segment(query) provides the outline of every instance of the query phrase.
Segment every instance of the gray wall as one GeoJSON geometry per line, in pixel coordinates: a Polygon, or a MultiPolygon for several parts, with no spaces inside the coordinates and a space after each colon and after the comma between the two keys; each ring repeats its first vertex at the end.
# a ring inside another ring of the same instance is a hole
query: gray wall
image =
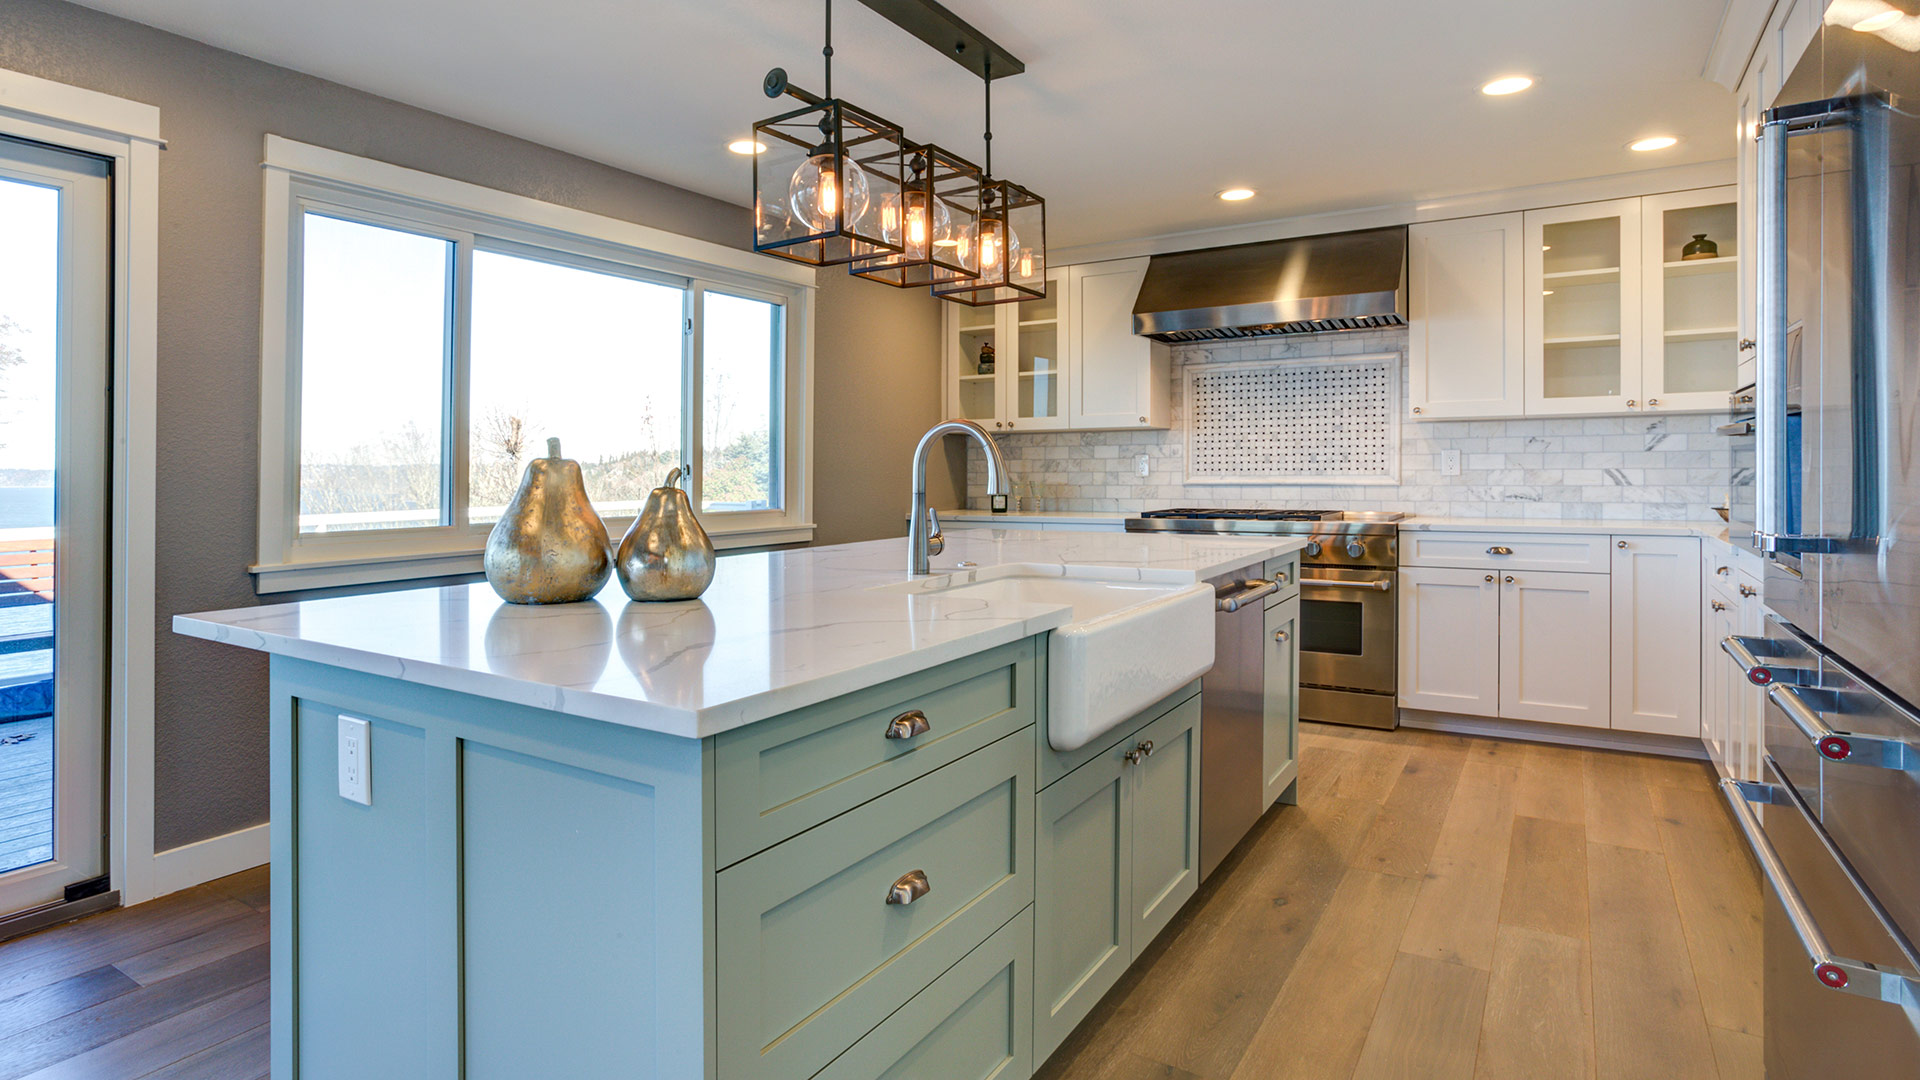
{"type": "MultiPolygon", "coordinates": [[[[156,105],[162,114],[159,322],[156,841],[161,850],[261,822],[267,818],[266,665],[259,655],[173,635],[168,626],[176,613],[258,603],[246,568],[256,557],[262,138],[269,133],[727,244],[741,245],[750,227],[746,209],[511,137],[55,0],[0,0],[0,67],[156,105]]],[[[822,274],[816,359],[822,497],[817,515],[824,539],[862,539],[904,531],[864,508],[868,490],[886,490],[888,506],[900,506],[911,433],[938,413],[937,301],[822,274]]]]}

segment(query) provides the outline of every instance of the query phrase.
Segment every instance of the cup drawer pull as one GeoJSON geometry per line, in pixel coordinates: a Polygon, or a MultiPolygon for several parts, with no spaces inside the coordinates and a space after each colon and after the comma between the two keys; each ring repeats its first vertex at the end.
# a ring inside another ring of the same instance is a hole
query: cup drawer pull
{"type": "Polygon", "coordinates": [[[916,709],[904,712],[890,721],[885,732],[885,739],[908,739],[930,731],[930,722],[924,712],[916,709]]]}
{"type": "Polygon", "coordinates": [[[924,871],[916,869],[902,876],[894,882],[888,892],[885,903],[889,905],[904,905],[913,903],[930,892],[930,883],[924,871]]]}
{"type": "Polygon", "coordinates": [[[1497,545],[1487,548],[1487,555],[1502,556],[1512,555],[1514,550],[1510,547],[1501,545],[1497,545]]]}

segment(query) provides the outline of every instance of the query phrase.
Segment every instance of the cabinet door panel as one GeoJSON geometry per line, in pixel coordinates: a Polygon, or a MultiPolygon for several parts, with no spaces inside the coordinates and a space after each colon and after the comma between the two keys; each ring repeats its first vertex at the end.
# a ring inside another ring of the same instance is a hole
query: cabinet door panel
{"type": "Polygon", "coordinates": [[[1736,188],[1728,187],[1650,196],[1641,199],[1643,276],[1642,351],[1644,405],[1650,411],[1724,410],[1735,383],[1740,314],[1739,271],[1748,258],[1740,243],[1736,188]],[[1686,256],[1685,247],[1703,235],[1717,250],[1715,257],[1686,256]]]}
{"type": "Polygon", "coordinates": [[[1133,741],[1136,748],[1151,742],[1151,752],[1130,766],[1133,852],[1130,912],[1131,956],[1138,957],[1198,888],[1199,876],[1199,767],[1198,726],[1201,710],[1198,694],[1141,730],[1133,741]]]}
{"type": "Polygon", "coordinates": [[[1493,717],[1499,714],[1501,631],[1500,596],[1496,575],[1480,570],[1404,567],[1399,571],[1399,704],[1404,707],[1493,717]]]}
{"type": "Polygon", "coordinates": [[[1702,633],[1699,541],[1691,537],[1636,537],[1619,539],[1613,551],[1612,594],[1612,726],[1623,730],[1696,737],[1700,729],[1701,686],[1700,647],[1702,633]]]}
{"type": "Polygon", "coordinates": [[[1524,410],[1523,215],[1514,213],[1412,225],[1409,235],[1410,334],[1409,339],[1410,396],[1415,418],[1519,416],[1524,410]]]}
{"type": "Polygon", "coordinates": [[[1609,725],[1609,578],[1603,574],[1524,572],[1501,576],[1500,655],[1500,716],[1506,718],[1597,727],[1609,725]]]}
{"type": "Polygon", "coordinates": [[[1072,267],[1068,296],[1072,307],[1069,394],[1070,405],[1069,426],[1078,429],[1166,427],[1169,420],[1166,412],[1170,386],[1169,352],[1164,344],[1133,334],[1132,310],[1149,262],[1145,257],[1072,267]]]}
{"type": "Polygon", "coordinates": [[[1300,600],[1297,591],[1291,598],[1267,608],[1265,613],[1266,653],[1265,675],[1266,699],[1262,754],[1263,807],[1270,808],[1292,785],[1297,776],[1299,697],[1298,676],[1300,600]]]}
{"type": "Polygon", "coordinates": [[[1526,411],[1530,416],[1638,411],[1641,401],[1641,236],[1639,199],[1625,199],[1525,212],[1525,261],[1526,411]]]}
{"type": "Polygon", "coordinates": [[[1132,958],[1131,929],[1133,820],[1128,811],[1124,754],[1130,743],[1114,747],[1043,791],[1038,798],[1036,858],[1034,1029],[1035,1060],[1044,1060],[1125,971],[1132,958]]]}

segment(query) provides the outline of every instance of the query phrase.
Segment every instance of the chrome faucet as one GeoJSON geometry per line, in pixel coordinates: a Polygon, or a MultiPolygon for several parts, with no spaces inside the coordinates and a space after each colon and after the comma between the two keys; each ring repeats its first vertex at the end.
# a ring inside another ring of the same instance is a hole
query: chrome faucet
{"type": "Polygon", "coordinates": [[[912,461],[912,505],[909,528],[909,549],[910,573],[917,575],[929,574],[929,558],[943,551],[944,543],[936,513],[927,504],[927,461],[931,448],[947,435],[967,435],[980,444],[986,455],[986,483],[990,495],[1011,495],[1011,483],[1006,462],[993,438],[977,423],[962,419],[950,419],[935,425],[922,436],[915,449],[912,461]]]}

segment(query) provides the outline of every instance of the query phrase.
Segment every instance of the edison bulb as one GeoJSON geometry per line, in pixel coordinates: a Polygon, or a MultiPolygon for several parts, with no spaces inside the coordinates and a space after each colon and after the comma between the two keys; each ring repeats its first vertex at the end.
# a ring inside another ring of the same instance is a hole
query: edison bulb
{"type": "Polygon", "coordinates": [[[818,153],[809,157],[795,171],[789,183],[790,202],[794,213],[806,227],[815,232],[835,228],[837,216],[844,210],[844,222],[854,222],[867,212],[869,202],[869,186],[863,170],[857,167],[845,170],[845,192],[841,191],[833,153],[818,153]]]}
{"type": "MultiPolygon", "coordinates": [[[[1023,265],[1023,248],[1017,232],[1004,222],[992,219],[981,222],[979,246],[980,268],[983,274],[991,271],[998,272],[1001,266],[1016,267],[1023,265]]],[[[1032,255],[1026,252],[1024,265],[1032,267],[1032,255]]]]}
{"type": "Polygon", "coordinates": [[[881,236],[888,244],[901,244],[907,257],[921,259],[926,257],[930,240],[937,243],[950,237],[952,230],[951,212],[942,201],[935,199],[929,216],[926,197],[923,192],[908,192],[903,195],[891,193],[883,196],[880,205],[881,236]]]}

